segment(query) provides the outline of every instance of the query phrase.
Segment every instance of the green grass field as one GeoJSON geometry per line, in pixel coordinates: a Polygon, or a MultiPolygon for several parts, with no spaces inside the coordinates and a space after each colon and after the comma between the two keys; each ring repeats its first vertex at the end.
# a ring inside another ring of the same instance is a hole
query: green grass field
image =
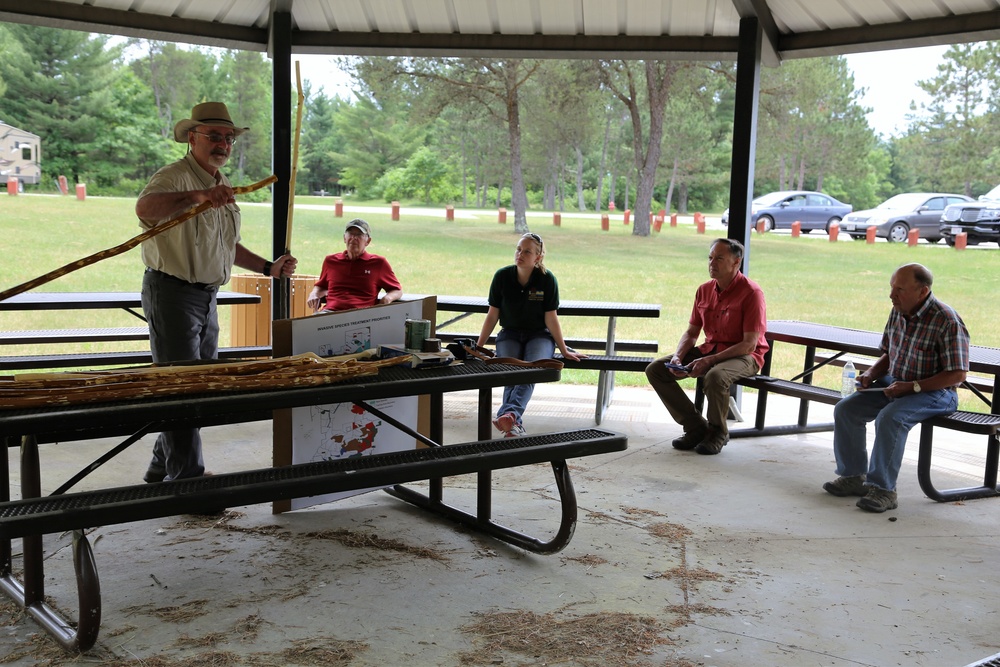
{"type": "MultiPolygon", "coordinates": [[[[1000,251],[995,247],[959,251],[943,246],[853,242],[832,243],[815,233],[794,240],[789,234],[752,235],[750,251],[750,276],[765,289],[769,318],[805,320],[880,331],[889,312],[888,279],[898,265],[913,261],[925,264],[936,274],[935,294],[960,311],[976,344],[1000,347],[1000,331],[994,323],[993,307],[1000,295],[1000,251]]],[[[644,302],[662,304],[659,320],[620,320],[617,334],[623,338],[658,339],[662,351],[671,351],[687,323],[695,287],[707,279],[708,244],[723,228],[699,236],[690,223],[664,229],[646,238],[634,237],[619,213],[612,215],[610,231],[602,231],[598,218],[565,212],[558,228],[549,215],[528,218],[529,227],[545,239],[547,265],[558,277],[562,299],[644,302]]],[[[516,239],[511,211],[506,225],[498,224],[495,211],[458,212],[454,222],[446,222],[443,215],[408,213],[394,223],[386,213],[365,212],[374,232],[370,250],[389,258],[407,293],[485,295],[494,270],[512,262],[516,239]]],[[[0,266],[0,287],[5,289],[97,251],[120,244],[140,232],[133,210],[134,199],[0,196],[0,226],[6,258],[0,266]]],[[[331,198],[297,197],[292,248],[299,261],[299,274],[317,274],[324,255],[341,250],[344,224],[354,213],[336,219],[331,198]]],[[[73,273],[38,289],[49,291],[139,291],[143,269],[138,248],[73,273]]],[[[0,314],[3,330],[135,325],[130,315],[111,311],[0,314]]],[[[243,243],[260,254],[269,255],[271,207],[247,204],[243,206],[243,243]]],[[[605,319],[564,318],[563,329],[567,336],[604,337],[605,319]]],[[[775,357],[779,374],[790,376],[801,368],[800,350],[789,349],[775,357]]],[[[459,326],[463,331],[478,331],[482,319],[470,317],[459,326]]],[[[577,371],[568,380],[592,383],[596,374],[577,371]]],[[[229,342],[227,307],[221,309],[224,345],[229,342]]],[[[622,374],[620,382],[642,384],[646,380],[639,374],[622,374]]],[[[8,347],[4,354],[55,352],[8,347]]],[[[112,344],[62,350],[116,349],[112,344]]],[[[835,369],[822,382],[836,383],[835,369]]]]}

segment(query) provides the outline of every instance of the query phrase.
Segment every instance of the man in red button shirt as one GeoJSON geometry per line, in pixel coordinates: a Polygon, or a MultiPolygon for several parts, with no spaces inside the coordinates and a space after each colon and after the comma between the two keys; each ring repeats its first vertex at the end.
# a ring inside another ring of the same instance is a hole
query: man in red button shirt
{"type": "Polygon", "coordinates": [[[729,440],[727,421],[731,385],[739,379],[757,374],[763,365],[768,346],[765,336],[767,318],[764,296],[760,287],[740,271],[745,248],[732,239],[720,238],[713,241],[709,253],[709,272],[711,279],[697,289],[688,328],[681,337],[674,354],[649,363],[645,371],[650,383],[675,421],[683,426],[684,434],[672,441],[673,447],[682,450],[694,449],[698,454],[717,455],[729,440]],[[707,419],[702,417],[677,381],[687,377],[703,377],[703,388],[707,403],[707,419]],[[695,345],[703,330],[706,340],[699,346],[695,345]]]}
{"type": "Polygon", "coordinates": [[[385,257],[368,253],[366,249],[371,241],[371,230],[369,224],[361,219],[354,219],[347,224],[344,235],[346,249],[342,252],[329,255],[324,260],[320,276],[307,300],[307,305],[314,310],[340,311],[391,303],[402,297],[402,287],[385,257]],[[379,299],[379,294],[383,289],[386,293],[379,299]]]}

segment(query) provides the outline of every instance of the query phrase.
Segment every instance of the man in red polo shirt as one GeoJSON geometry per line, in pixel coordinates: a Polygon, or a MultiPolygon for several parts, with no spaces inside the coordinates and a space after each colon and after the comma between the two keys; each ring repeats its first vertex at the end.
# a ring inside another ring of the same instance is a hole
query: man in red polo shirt
{"type": "Polygon", "coordinates": [[[366,252],[371,240],[371,230],[369,224],[361,219],[354,219],[347,224],[344,235],[345,251],[327,256],[323,262],[321,274],[307,300],[307,305],[314,310],[340,311],[391,303],[402,297],[401,285],[387,260],[383,257],[366,252]],[[379,299],[379,294],[383,289],[386,293],[379,299]]]}
{"type": "Polygon", "coordinates": [[[688,328],[682,336],[673,355],[658,359],[647,366],[646,373],[650,383],[675,421],[683,426],[684,434],[672,441],[673,448],[709,455],[718,454],[729,440],[727,421],[731,384],[741,378],[755,375],[763,365],[768,346],[766,339],[766,307],[762,289],[740,271],[744,250],[740,242],[720,237],[711,243],[709,257],[709,272],[711,279],[697,289],[688,328]],[[702,417],[677,381],[687,377],[703,377],[703,388],[707,403],[707,419],[702,417]],[[702,330],[706,340],[699,346],[695,345],[702,330]]]}

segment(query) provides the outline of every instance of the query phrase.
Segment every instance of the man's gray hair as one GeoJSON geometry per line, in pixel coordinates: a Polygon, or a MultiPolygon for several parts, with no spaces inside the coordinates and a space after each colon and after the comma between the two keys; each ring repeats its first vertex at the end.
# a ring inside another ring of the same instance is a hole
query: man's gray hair
{"type": "Polygon", "coordinates": [[[725,245],[729,250],[730,254],[742,261],[744,254],[744,247],[742,244],[735,240],[727,238],[717,238],[712,243],[710,247],[719,244],[725,245]]]}

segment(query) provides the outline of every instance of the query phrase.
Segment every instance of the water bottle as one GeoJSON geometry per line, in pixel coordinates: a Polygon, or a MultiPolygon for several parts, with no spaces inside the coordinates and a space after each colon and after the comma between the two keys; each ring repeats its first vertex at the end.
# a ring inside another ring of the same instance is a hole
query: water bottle
{"type": "Polygon", "coordinates": [[[856,386],[856,371],[855,367],[851,361],[848,361],[843,368],[841,394],[844,397],[848,396],[855,392],[856,386]]]}

